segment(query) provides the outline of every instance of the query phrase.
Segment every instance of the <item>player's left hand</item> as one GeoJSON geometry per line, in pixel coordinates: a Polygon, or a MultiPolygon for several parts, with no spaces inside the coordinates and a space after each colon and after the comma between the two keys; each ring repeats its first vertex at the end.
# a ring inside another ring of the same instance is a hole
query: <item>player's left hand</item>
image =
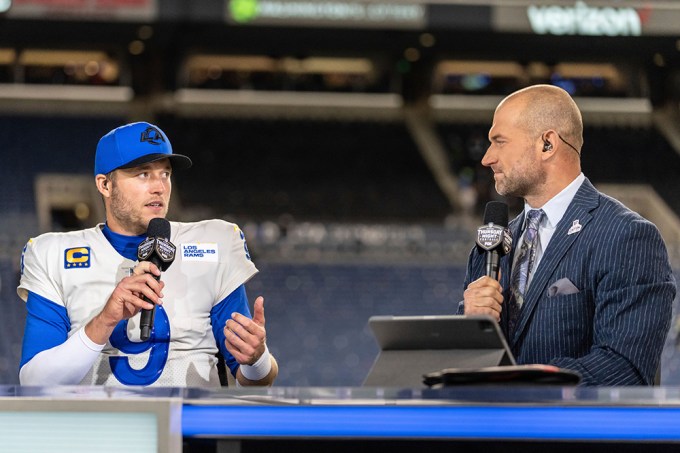
{"type": "Polygon", "coordinates": [[[233,313],[232,318],[227,321],[224,328],[225,340],[225,346],[240,365],[251,365],[256,362],[265,351],[266,333],[265,327],[264,304],[264,298],[260,296],[255,300],[253,318],[251,319],[239,313],[233,313]]]}

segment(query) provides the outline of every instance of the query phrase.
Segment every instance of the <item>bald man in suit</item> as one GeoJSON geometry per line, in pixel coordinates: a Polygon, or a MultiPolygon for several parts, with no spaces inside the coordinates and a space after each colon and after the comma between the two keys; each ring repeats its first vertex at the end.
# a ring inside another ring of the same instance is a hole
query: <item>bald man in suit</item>
{"type": "Polygon", "coordinates": [[[537,363],[550,364],[576,371],[582,375],[581,385],[652,385],[659,366],[662,349],[671,323],[671,313],[676,287],[665,245],[655,226],[614,199],[597,191],[581,171],[580,156],[583,145],[583,126],[580,110],[567,92],[555,86],[534,85],[509,95],[497,107],[489,134],[490,145],[481,163],[493,171],[496,190],[500,195],[524,198],[524,211],[508,225],[513,237],[513,252],[501,259],[500,282],[485,275],[485,258],[478,250],[473,250],[469,259],[463,299],[457,312],[467,314],[489,314],[498,319],[519,364],[537,363]],[[537,210],[533,231],[529,229],[532,210],[537,210]],[[522,261],[529,270],[521,284],[522,261]]]}

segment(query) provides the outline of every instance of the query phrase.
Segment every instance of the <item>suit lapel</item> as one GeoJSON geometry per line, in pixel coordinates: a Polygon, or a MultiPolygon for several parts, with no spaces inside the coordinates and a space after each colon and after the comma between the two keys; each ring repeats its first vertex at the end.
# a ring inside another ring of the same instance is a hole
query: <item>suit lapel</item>
{"type": "Polygon", "coordinates": [[[548,284],[552,275],[564,256],[581,235],[583,230],[592,219],[591,211],[599,205],[598,193],[587,178],[582,184],[557,227],[547,247],[544,251],[540,263],[533,276],[523,304],[515,334],[511,341],[513,345],[520,337],[542,296],[546,293],[548,284]],[[568,234],[575,221],[581,226],[582,230],[568,234]]]}

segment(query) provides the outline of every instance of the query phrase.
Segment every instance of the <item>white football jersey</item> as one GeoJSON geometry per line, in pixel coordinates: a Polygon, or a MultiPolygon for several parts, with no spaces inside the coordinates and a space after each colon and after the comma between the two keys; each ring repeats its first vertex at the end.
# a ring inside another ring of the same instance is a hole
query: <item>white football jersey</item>
{"type": "MultiPolygon", "coordinates": [[[[241,230],[234,224],[219,220],[208,220],[194,223],[171,222],[171,241],[177,248],[174,261],[160,277],[165,283],[163,305],[156,309],[153,336],[148,342],[139,342],[139,315],[119,324],[92,368],[80,384],[87,385],[144,385],[194,387],[219,386],[215,355],[218,349],[211,327],[210,312],[213,307],[255,274],[257,270],[251,260],[241,230]]],[[[70,336],[88,323],[102,309],[117,283],[131,272],[136,263],[120,255],[109,242],[98,224],[95,228],[65,233],[47,233],[29,241],[23,256],[21,281],[17,292],[25,301],[30,291],[65,307],[71,323],[70,336]]]]}

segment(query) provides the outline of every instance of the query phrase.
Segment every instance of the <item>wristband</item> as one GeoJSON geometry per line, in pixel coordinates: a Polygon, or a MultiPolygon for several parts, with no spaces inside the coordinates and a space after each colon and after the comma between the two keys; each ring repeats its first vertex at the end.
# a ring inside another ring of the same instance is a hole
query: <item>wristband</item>
{"type": "Polygon", "coordinates": [[[251,381],[257,381],[266,377],[271,372],[271,356],[266,345],[265,346],[265,351],[255,363],[251,365],[240,365],[241,374],[247,379],[251,381]]]}

